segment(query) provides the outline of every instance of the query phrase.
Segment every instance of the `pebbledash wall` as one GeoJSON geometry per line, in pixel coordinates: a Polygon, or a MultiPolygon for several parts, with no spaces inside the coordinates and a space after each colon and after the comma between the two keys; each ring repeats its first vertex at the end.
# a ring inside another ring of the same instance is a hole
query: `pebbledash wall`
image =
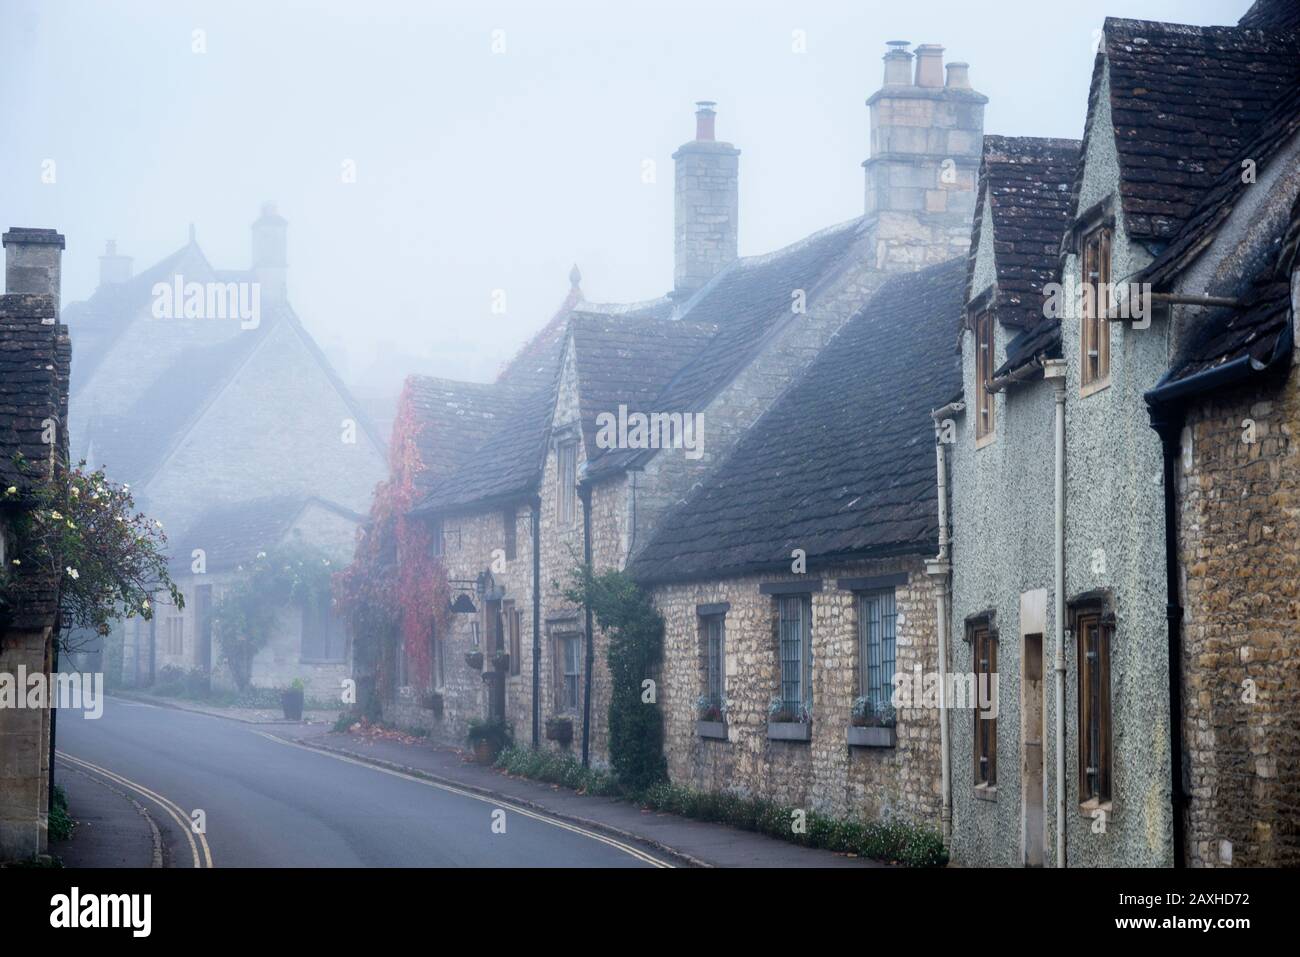
{"type": "Polygon", "coordinates": [[[1293,867],[1300,863],[1300,842],[1295,823],[1300,816],[1300,724],[1300,662],[1293,647],[1300,620],[1300,517],[1300,410],[1299,377],[1294,367],[1285,386],[1278,392],[1240,391],[1217,396],[1189,409],[1183,434],[1178,531],[1183,579],[1184,746],[1188,757],[1187,861],[1190,866],[1293,867]],[[1254,442],[1246,442],[1245,419],[1254,421],[1254,442]]]}
{"type": "Polygon", "coordinates": [[[854,592],[837,588],[837,579],[870,577],[906,572],[907,583],[896,588],[896,674],[933,673],[937,668],[934,592],[921,560],[859,563],[830,567],[798,575],[753,575],[712,581],[665,584],[654,588],[654,599],[666,622],[666,655],[658,694],[665,717],[665,748],[671,781],[704,790],[746,793],[829,814],[875,820],[895,818],[939,826],[940,797],[938,710],[921,707],[898,708],[895,747],[857,747],[846,743],[853,699],[859,694],[858,606],[854,592]],[[813,701],[810,742],[768,739],[768,704],[780,688],[776,596],[759,592],[763,582],[803,582],[822,589],[810,592],[813,701]],[[724,696],[728,703],[727,740],[702,737],[697,728],[696,702],[705,689],[703,634],[697,605],[728,603],[724,621],[724,696]]]}

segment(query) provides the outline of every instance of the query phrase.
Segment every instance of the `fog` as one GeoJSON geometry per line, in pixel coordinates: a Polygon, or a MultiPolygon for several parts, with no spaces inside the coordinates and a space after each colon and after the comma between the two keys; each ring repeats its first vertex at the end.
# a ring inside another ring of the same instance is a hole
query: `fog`
{"type": "MultiPolygon", "coordinates": [[[[579,264],[584,294],[593,301],[627,301],[661,296],[672,283],[672,151],[693,135],[693,101],[718,101],[718,136],[741,148],[739,253],[762,253],[860,213],[868,128],[864,98],[879,86],[886,40],[942,43],[946,59],[969,61],[973,87],[989,96],[987,133],[1079,137],[1100,10],[1079,4],[931,2],[922,13],[915,4],[819,2],[709,3],[70,3],[6,1],[0,13],[0,98],[6,129],[0,148],[0,217],[4,223],[57,227],[66,237],[64,302],[91,294],[105,240],[113,238],[139,272],[185,243],[189,224],[215,267],[245,268],[249,257],[248,226],[269,199],[289,221],[289,290],[298,313],[350,383],[395,393],[407,371],[488,380],[564,298],[570,265],[579,264]],[[56,183],[41,182],[44,161],[56,161],[56,183]],[[505,291],[505,314],[491,311],[492,291],[505,291]],[[198,29],[207,52],[193,52],[198,29]],[[350,159],[356,182],[342,182],[350,159]]],[[[1243,0],[1131,0],[1119,11],[1128,17],[1232,24],[1247,6],[1243,0]]]]}

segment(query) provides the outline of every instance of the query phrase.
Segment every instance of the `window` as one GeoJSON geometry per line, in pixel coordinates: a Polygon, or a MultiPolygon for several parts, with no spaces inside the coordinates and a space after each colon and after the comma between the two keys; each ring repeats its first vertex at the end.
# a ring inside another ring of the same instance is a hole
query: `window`
{"type": "Polygon", "coordinates": [[[895,625],[896,617],[894,588],[862,593],[858,596],[859,610],[859,668],[860,694],[866,698],[870,713],[885,715],[892,700],[896,639],[895,625]]]}
{"type": "Polygon", "coordinates": [[[437,634],[436,629],[431,633],[433,672],[433,686],[436,691],[445,688],[446,663],[445,658],[445,641],[437,634]]]}
{"type": "Polygon", "coordinates": [[[573,523],[576,517],[576,472],[577,444],[575,440],[561,442],[557,447],[557,499],[558,521],[561,525],[568,525],[573,523]]]}
{"type": "Polygon", "coordinates": [[[442,557],[444,554],[444,533],[443,524],[441,519],[434,519],[430,523],[431,553],[433,557],[442,557]]]}
{"type": "Polygon", "coordinates": [[[991,312],[983,312],[975,319],[975,367],[977,400],[976,401],[976,436],[977,440],[994,433],[994,395],[986,389],[992,380],[995,367],[994,358],[994,320],[991,312]]]}
{"type": "Polygon", "coordinates": [[[1107,382],[1110,371],[1110,334],[1107,319],[1109,308],[1111,280],[1111,233],[1109,228],[1102,226],[1085,235],[1081,245],[1081,267],[1083,290],[1083,312],[1081,326],[1081,385],[1085,386],[1107,382]]]}
{"type": "MultiPolygon", "coordinates": [[[[981,708],[973,708],[974,721],[974,751],[975,785],[996,786],[997,761],[996,718],[984,716],[981,708]]],[[[976,688],[994,688],[993,678],[997,670],[997,645],[995,635],[986,621],[973,626],[971,634],[976,688]]]]}
{"type": "Polygon", "coordinates": [[[510,560],[515,560],[517,552],[517,518],[515,510],[511,508],[503,511],[504,543],[505,559],[510,560]]]}
{"type": "Polygon", "coordinates": [[[724,649],[725,633],[725,617],[721,615],[702,616],[703,645],[705,670],[705,686],[708,703],[712,706],[721,707],[725,697],[724,649]]]}
{"type": "Polygon", "coordinates": [[[518,676],[521,672],[521,636],[522,612],[516,609],[513,601],[504,601],[504,608],[505,624],[507,629],[508,641],[507,649],[510,656],[510,665],[509,672],[511,676],[518,676]]]}
{"type": "Polygon", "coordinates": [[[485,624],[486,632],[486,651],[489,658],[498,652],[504,650],[503,637],[502,602],[498,600],[489,600],[484,603],[485,624]]]}
{"type": "Polygon", "coordinates": [[[1110,652],[1113,635],[1113,624],[1097,609],[1080,612],[1076,619],[1079,668],[1079,712],[1080,800],[1104,803],[1111,799],[1111,712],[1110,689],[1110,652]]]}
{"type": "Polygon", "coordinates": [[[170,616],[167,621],[167,627],[165,639],[168,654],[175,655],[183,655],[184,645],[183,641],[184,631],[184,618],[180,616],[170,616]]]}
{"type": "Polygon", "coordinates": [[[786,710],[796,714],[806,707],[810,708],[812,703],[811,672],[811,598],[806,594],[779,597],[779,642],[781,693],[782,703],[786,710]]]}
{"type": "Polygon", "coordinates": [[[579,694],[581,654],[581,646],[580,635],[573,633],[557,635],[555,642],[556,684],[556,709],[561,712],[575,712],[579,705],[579,694]]]}
{"type": "Polygon", "coordinates": [[[343,662],[346,658],[346,631],[344,623],[334,612],[329,595],[322,595],[317,601],[306,604],[302,610],[301,646],[300,659],[304,661],[321,662],[343,662]]]}

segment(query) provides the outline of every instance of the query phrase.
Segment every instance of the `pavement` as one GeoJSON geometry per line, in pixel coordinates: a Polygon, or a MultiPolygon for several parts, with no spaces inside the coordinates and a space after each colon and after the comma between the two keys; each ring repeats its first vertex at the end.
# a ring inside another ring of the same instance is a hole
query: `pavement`
{"type": "Polygon", "coordinates": [[[83,821],[67,848],[52,849],[69,866],[150,866],[157,858],[170,867],[286,866],[383,867],[655,867],[676,866],[779,867],[880,867],[878,863],[798,846],[760,835],[646,810],[628,802],[579,794],[468,762],[460,752],[436,748],[418,739],[396,740],[329,731],[335,715],[326,723],[255,722],[250,715],[110,695],[101,719],[59,722],[55,778],[68,789],[72,816],[83,821]]]}
{"type": "MultiPolygon", "coordinates": [[[[283,710],[276,708],[226,707],[185,699],[160,696],[134,690],[126,691],[114,691],[116,696],[130,700],[220,717],[255,724],[298,724],[302,722],[283,718],[283,710]]],[[[344,709],[340,707],[335,709],[304,709],[302,721],[311,724],[323,724],[332,725],[344,709]]]]}

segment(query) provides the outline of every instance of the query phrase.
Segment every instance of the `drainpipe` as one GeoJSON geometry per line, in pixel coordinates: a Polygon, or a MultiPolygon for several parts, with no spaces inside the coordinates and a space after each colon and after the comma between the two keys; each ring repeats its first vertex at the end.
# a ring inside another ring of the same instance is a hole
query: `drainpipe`
{"type": "Polygon", "coordinates": [[[1167,599],[1166,603],[1170,724],[1171,798],[1173,855],[1175,868],[1184,868],[1184,822],[1185,794],[1183,784],[1183,766],[1181,654],[1181,630],[1182,610],[1178,577],[1177,513],[1176,508],[1176,469],[1181,450],[1180,434],[1183,422],[1183,407],[1179,402],[1167,404],[1154,404],[1149,407],[1150,424],[1160,437],[1163,455],[1164,538],[1167,599]]]}
{"type": "Polygon", "coordinates": [[[938,651],[938,668],[940,675],[939,715],[941,755],[941,831],[945,846],[950,845],[952,822],[950,750],[947,713],[948,635],[949,630],[948,599],[951,571],[949,551],[948,494],[946,449],[943,439],[943,421],[964,409],[964,402],[954,402],[931,413],[935,423],[936,443],[937,504],[939,528],[939,555],[927,564],[927,573],[935,584],[935,593],[938,651]]]}
{"type": "MultiPolygon", "coordinates": [[[[585,619],[585,653],[582,752],[582,767],[589,767],[590,717],[591,711],[592,676],[594,658],[593,615],[589,599],[584,601],[585,619]]],[[[592,574],[591,503],[591,487],[585,483],[578,486],[583,508],[583,534],[584,562],[587,576],[592,574]]]]}
{"type": "Polygon", "coordinates": [[[540,518],[541,501],[539,496],[534,496],[531,505],[531,525],[533,569],[532,584],[532,725],[532,747],[536,750],[540,745],[539,725],[540,721],[540,672],[541,668],[540,611],[540,518]]]}
{"type": "Polygon", "coordinates": [[[1065,630],[1065,493],[1064,485],[1065,449],[1066,362],[1060,358],[1043,362],[1044,378],[1053,381],[1055,405],[1054,446],[1054,666],[1056,789],[1056,867],[1066,868],[1065,821],[1066,796],[1065,759],[1064,689],[1066,670],[1064,652],[1065,630]]]}

